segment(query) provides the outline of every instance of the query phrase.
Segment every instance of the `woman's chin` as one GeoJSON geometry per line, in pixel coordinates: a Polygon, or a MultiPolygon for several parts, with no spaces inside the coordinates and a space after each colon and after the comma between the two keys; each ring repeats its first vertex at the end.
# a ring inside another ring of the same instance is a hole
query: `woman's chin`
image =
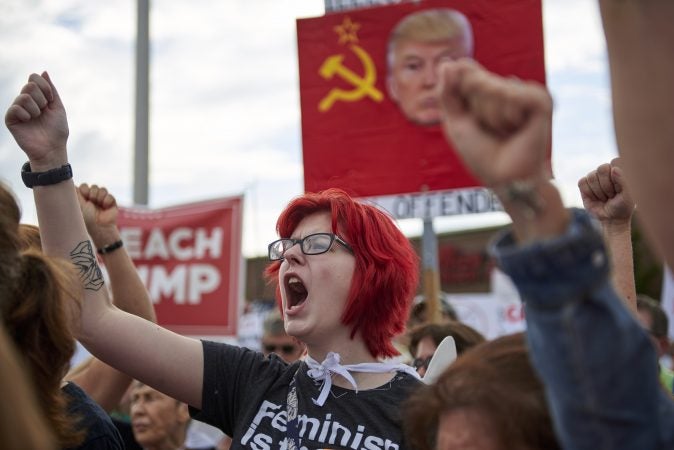
{"type": "Polygon", "coordinates": [[[304,325],[298,320],[286,319],[286,323],[285,327],[287,335],[294,337],[303,341],[303,337],[307,337],[308,331],[304,325]]]}

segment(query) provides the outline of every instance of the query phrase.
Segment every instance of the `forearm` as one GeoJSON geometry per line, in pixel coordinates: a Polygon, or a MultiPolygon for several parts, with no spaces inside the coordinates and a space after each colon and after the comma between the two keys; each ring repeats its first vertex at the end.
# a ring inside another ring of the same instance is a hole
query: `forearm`
{"type": "Polygon", "coordinates": [[[674,266],[674,237],[669,225],[674,222],[674,208],[662,208],[671,202],[672,181],[671,170],[674,165],[674,129],[671,125],[674,121],[674,57],[674,2],[665,0],[601,0],[600,4],[608,51],[613,100],[613,109],[617,143],[630,189],[639,207],[645,232],[654,250],[664,257],[670,266],[674,266]]]}
{"type": "Polygon", "coordinates": [[[577,297],[571,298],[559,308],[551,307],[541,298],[525,297],[527,330],[532,362],[545,381],[547,395],[555,417],[556,426],[564,448],[588,449],[605,448],[669,448],[659,445],[658,426],[661,403],[667,407],[667,416],[674,418],[672,404],[663,403],[661,397],[668,396],[659,386],[655,353],[648,337],[615,294],[607,279],[604,283],[589,290],[578,290],[577,297]]]}
{"type": "MultiPolygon", "coordinates": [[[[120,309],[156,323],[155,314],[149,296],[136,271],[135,266],[123,247],[102,256],[110,281],[114,304],[120,309]]],[[[95,401],[108,412],[112,411],[118,404],[132,381],[131,377],[98,359],[94,358],[90,366],[69,379],[77,384],[95,401]]],[[[98,227],[91,237],[95,247],[99,249],[118,241],[121,237],[116,226],[98,227]]]]}
{"type": "MultiPolygon", "coordinates": [[[[75,188],[71,179],[55,185],[34,188],[34,195],[41,235],[43,250],[46,254],[64,258],[74,264],[79,273],[79,278],[82,283],[81,315],[76,337],[96,356],[112,363],[125,370],[129,369],[133,370],[133,364],[125,365],[126,358],[124,349],[134,345],[133,341],[125,342],[129,337],[129,331],[121,334],[116,324],[121,324],[123,319],[118,317],[122,313],[112,306],[103,282],[103,278],[97,263],[94,249],[90,242],[82,216],[75,188]]],[[[93,392],[92,386],[101,381],[92,378],[79,380],[87,392],[93,392]]],[[[41,168],[39,164],[35,171],[45,170],[50,167],[41,168]]]]}
{"type": "Polygon", "coordinates": [[[512,219],[514,235],[520,245],[552,238],[563,233],[568,225],[569,218],[558,191],[550,181],[542,180],[531,184],[531,190],[523,195],[526,199],[509,194],[506,189],[496,189],[495,191],[505,210],[512,219]]]}
{"type": "MultiPolygon", "coordinates": [[[[574,210],[571,221],[563,234],[555,238],[518,246],[511,235],[503,235],[491,249],[500,266],[513,280],[525,302],[527,327],[532,362],[545,381],[547,394],[563,448],[657,448],[657,416],[663,394],[658,385],[655,353],[647,335],[633,316],[618,299],[609,282],[609,264],[601,234],[584,211],[574,210]]],[[[668,410],[670,415],[674,412],[671,403],[668,410]]]]}
{"type": "Polygon", "coordinates": [[[609,253],[612,269],[612,279],[613,285],[617,293],[632,311],[636,312],[636,291],[634,273],[633,253],[631,235],[631,226],[629,222],[619,224],[602,224],[603,234],[609,249],[609,253]]]}
{"type": "Polygon", "coordinates": [[[117,251],[106,255],[103,259],[109,276],[113,299],[114,304],[119,308],[127,312],[156,323],[156,314],[148,292],[141,280],[133,262],[126,251],[117,251]]]}
{"type": "MultiPolygon", "coordinates": [[[[127,312],[156,323],[156,315],[149,294],[140,277],[133,262],[125,248],[122,247],[109,253],[105,253],[102,257],[110,280],[110,284],[114,304],[119,308],[127,312]]],[[[96,247],[101,248],[121,240],[121,236],[116,226],[112,226],[93,234],[92,238],[96,247]]]]}
{"type": "MultiPolygon", "coordinates": [[[[111,305],[110,301],[104,286],[104,281],[95,257],[95,252],[89,240],[80,210],[75,188],[71,179],[54,185],[33,188],[43,250],[45,254],[60,257],[74,264],[81,283],[82,301],[79,334],[86,334],[90,328],[95,329],[100,318],[111,305]]],[[[33,171],[47,170],[54,167],[35,165],[33,171]]]]}

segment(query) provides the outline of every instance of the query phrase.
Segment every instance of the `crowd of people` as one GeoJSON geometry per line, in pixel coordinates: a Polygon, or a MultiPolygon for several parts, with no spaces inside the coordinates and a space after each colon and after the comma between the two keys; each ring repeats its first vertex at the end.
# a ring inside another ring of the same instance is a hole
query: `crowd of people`
{"type": "Polygon", "coordinates": [[[628,449],[664,449],[674,447],[674,406],[670,374],[657,363],[667,326],[655,301],[636,295],[629,228],[636,205],[650,245],[670,267],[674,264],[674,240],[667,226],[674,211],[664,206],[674,190],[669,170],[673,159],[674,133],[665,120],[674,117],[674,59],[674,3],[656,0],[599,0],[610,64],[618,159],[592,170],[578,182],[585,209],[566,208],[548,173],[548,146],[551,140],[552,98],[543,86],[491,73],[471,59],[444,60],[437,68],[442,128],[470,171],[497,195],[513,223],[488,248],[499,267],[515,282],[526,308],[527,332],[486,341],[477,331],[452,319],[407,329],[419,271],[415,250],[387,214],[336,189],[302,195],[289,203],[276,222],[279,239],[270,244],[266,278],[275,285],[280,312],[266,322],[261,351],[179,335],[157,325],[150,299],[120,239],[115,198],[100,186],[74,185],[67,151],[68,127],[64,105],[48,73],[32,74],[7,112],[4,121],[29,162],[21,169],[25,185],[33,190],[40,228],[20,224],[20,209],[10,190],[0,185],[0,366],[7,398],[0,424],[0,448],[117,449],[126,445],[110,414],[128,396],[132,433],[138,446],[154,449],[188,448],[190,416],[214,426],[229,436],[217,444],[234,448],[497,449],[503,448],[628,449]],[[458,354],[433,381],[420,377],[433,366],[449,335],[458,354]],[[411,364],[397,363],[393,337],[409,332],[411,364]],[[68,371],[77,338],[95,356],[81,366],[68,371]],[[109,280],[103,276],[97,253],[106,268],[109,280]]]}

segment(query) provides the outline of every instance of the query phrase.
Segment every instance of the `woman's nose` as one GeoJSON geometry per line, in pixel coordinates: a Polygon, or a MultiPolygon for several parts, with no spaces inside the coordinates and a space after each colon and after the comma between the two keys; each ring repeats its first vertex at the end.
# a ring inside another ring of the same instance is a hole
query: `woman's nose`
{"type": "Polygon", "coordinates": [[[301,244],[296,243],[284,252],[284,258],[288,263],[292,263],[297,264],[302,262],[304,255],[301,249],[301,244]]]}

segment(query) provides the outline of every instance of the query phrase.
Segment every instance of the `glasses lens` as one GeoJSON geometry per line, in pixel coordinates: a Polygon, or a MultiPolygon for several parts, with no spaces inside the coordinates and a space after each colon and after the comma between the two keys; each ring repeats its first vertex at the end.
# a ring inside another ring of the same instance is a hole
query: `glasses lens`
{"type": "Polygon", "coordinates": [[[292,245],[292,241],[285,239],[281,239],[271,243],[269,246],[269,259],[273,261],[283,259],[285,251],[292,245]]]}
{"type": "Polygon", "coordinates": [[[264,344],[264,346],[263,346],[266,352],[271,353],[275,351],[277,347],[273,344],[264,344]]]}
{"type": "Polygon", "coordinates": [[[333,235],[325,233],[320,233],[316,234],[313,234],[305,237],[302,243],[302,250],[305,254],[312,255],[324,253],[329,250],[333,240],[333,235]]]}

